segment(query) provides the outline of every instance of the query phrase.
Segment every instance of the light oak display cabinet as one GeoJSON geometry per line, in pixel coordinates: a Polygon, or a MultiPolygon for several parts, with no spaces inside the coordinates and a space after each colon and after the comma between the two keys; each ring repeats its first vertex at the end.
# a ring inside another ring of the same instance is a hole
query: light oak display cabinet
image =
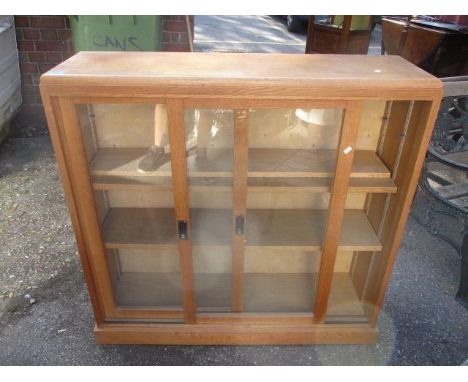
{"type": "Polygon", "coordinates": [[[197,344],[257,344],[374,343],[378,339],[377,320],[408,215],[442,93],[441,82],[398,56],[303,55],[265,54],[80,52],[41,77],[42,97],[95,316],[95,333],[98,343],[197,344]]]}

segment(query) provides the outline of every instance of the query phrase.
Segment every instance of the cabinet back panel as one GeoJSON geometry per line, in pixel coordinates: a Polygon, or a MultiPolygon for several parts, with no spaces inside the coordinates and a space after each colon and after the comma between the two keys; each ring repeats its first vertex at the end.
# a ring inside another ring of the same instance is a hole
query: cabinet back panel
{"type": "MultiPolygon", "coordinates": [[[[245,256],[244,273],[291,273],[318,272],[320,264],[320,253],[316,252],[291,249],[272,249],[264,250],[258,247],[254,248],[247,247],[245,256]]],[[[179,260],[170,249],[163,249],[147,251],[143,250],[119,249],[118,256],[121,272],[179,272],[179,260]]],[[[231,273],[232,267],[231,250],[229,246],[206,247],[200,246],[193,246],[194,273],[231,273]]],[[[338,251],[335,272],[349,272],[353,252],[346,251],[338,251]]]]}
{"type": "MultiPolygon", "coordinates": [[[[248,192],[247,207],[249,209],[328,209],[329,199],[330,193],[312,193],[309,191],[283,191],[279,192],[248,192]]],[[[110,190],[106,191],[110,207],[165,208],[174,206],[173,194],[171,189],[161,190],[142,191],[124,190],[110,190]]],[[[191,191],[190,196],[190,208],[232,208],[232,192],[228,189],[225,191],[218,191],[215,193],[203,191],[191,191]]],[[[362,209],[364,206],[366,195],[365,193],[349,193],[346,202],[346,208],[351,209],[362,209]]]]}
{"type": "Polygon", "coordinates": [[[155,106],[144,104],[95,104],[93,107],[98,144],[100,148],[104,148],[145,147],[149,147],[152,143],[154,139],[154,122],[155,106]]]}
{"type": "MultiPolygon", "coordinates": [[[[254,109],[250,114],[249,147],[256,148],[288,148],[311,149],[335,149],[340,129],[342,111],[338,109],[314,109],[319,115],[317,122],[325,123],[320,125],[303,121],[295,115],[296,109],[254,109]]],[[[85,134],[85,142],[87,147],[92,148],[92,135],[89,127],[90,121],[94,118],[96,133],[97,147],[104,148],[148,147],[154,139],[155,106],[148,104],[94,104],[94,105],[78,105],[83,132],[90,131],[85,134]]],[[[228,110],[216,114],[216,119],[199,117],[205,110],[196,110],[190,109],[185,112],[185,122],[199,128],[198,124],[203,120],[211,132],[211,137],[207,148],[219,148],[232,147],[232,140],[233,122],[232,113],[228,110]]],[[[365,101],[363,115],[360,125],[356,148],[364,150],[374,150],[377,144],[385,102],[381,101],[365,101]]],[[[160,128],[165,130],[163,142],[167,146],[167,126],[163,123],[160,128]]]]}

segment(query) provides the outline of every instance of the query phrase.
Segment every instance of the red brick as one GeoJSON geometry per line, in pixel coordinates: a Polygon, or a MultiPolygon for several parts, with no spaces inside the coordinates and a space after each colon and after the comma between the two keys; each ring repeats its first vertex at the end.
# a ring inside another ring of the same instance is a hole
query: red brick
{"type": "Polygon", "coordinates": [[[56,66],[56,64],[39,64],[39,69],[40,73],[44,73],[50,70],[56,66]]]}
{"type": "Polygon", "coordinates": [[[189,44],[168,43],[163,43],[163,51],[183,52],[191,51],[190,50],[189,44]]]}
{"type": "Polygon", "coordinates": [[[75,54],[73,51],[68,51],[70,52],[64,52],[63,55],[63,60],[65,60],[71,57],[75,54]]]}
{"type": "Polygon", "coordinates": [[[188,38],[188,34],[186,33],[179,33],[178,36],[178,42],[183,43],[188,43],[189,39],[188,38]]]}
{"type": "Polygon", "coordinates": [[[41,74],[39,73],[35,73],[37,74],[31,74],[32,82],[33,84],[38,85],[39,85],[40,81],[40,78],[41,74]]]}
{"type": "Polygon", "coordinates": [[[186,25],[187,24],[183,21],[167,21],[165,22],[164,23],[164,29],[165,31],[182,32],[187,30],[186,25]]]}
{"type": "Polygon", "coordinates": [[[65,29],[61,30],[57,30],[58,38],[61,40],[66,40],[71,38],[71,30],[69,29],[65,29]]]}
{"type": "Polygon", "coordinates": [[[172,41],[178,43],[183,42],[182,39],[182,35],[187,34],[183,32],[172,32],[173,38],[172,36],[172,41]]]}
{"type": "Polygon", "coordinates": [[[40,32],[42,41],[43,40],[57,40],[58,38],[57,31],[54,29],[41,29],[40,32]]]}
{"type": "Polygon", "coordinates": [[[23,34],[22,32],[23,28],[17,28],[15,29],[16,37],[16,41],[22,41],[23,39],[23,34]]]}
{"type": "Polygon", "coordinates": [[[32,75],[30,74],[22,74],[21,77],[21,82],[22,84],[26,84],[28,85],[33,84],[32,77],[32,75]]]}
{"type": "Polygon", "coordinates": [[[65,42],[59,41],[36,41],[36,50],[41,51],[63,51],[67,50],[67,45],[65,42]]]}
{"type": "Polygon", "coordinates": [[[22,31],[23,40],[36,40],[40,38],[40,35],[39,30],[31,28],[23,28],[22,31]]]}
{"type": "Polygon", "coordinates": [[[33,41],[18,41],[17,44],[18,50],[21,51],[33,51],[35,50],[35,46],[33,41]]]}
{"type": "Polygon", "coordinates": [[[66,41],[66,51],[71,52],[75,51],[74,50],[73,41],[70,39],[66,41]]]}
{"type": "Polygon", "coordinates": [[[162,40],[164,42],[170,42],[171,40],[171,32],[167,31],[163,31],[163,35],[162,40]]]}
{"type": "Polygon", "coordinates": [[[41,52],[30,52],[29,55],[29,61],[35,63],[43,63],[44,61],[44,54],[41,52]]]}
{"type": "Polygon", "coordinates": [[[15,26],[18,27],[29,27],[30,25],[29,17],[27,16],[15,16],[14,21],[15,19],[15,26]]]}
{"type": "Polygon", "coordinates": [[[21,86],[21,91],[22,95],[35,95],[39,94],[39,87],[38,85],[26,84],[23,82],[21,86]]]}
{"type": "Polygon", "coordinates": [[[37,73],[38,69],[36,64],[30,63],[20,63],[19,65],[21,74],[22,73],[37,73]]]}
{"type": "Polygon", "coordinates": [[[48,63],[59,63],[63,61],[63,53],[61,52],[45,52],[45,62],[48,63]]]}
{"type": "Polygon", "coordinates": [[[37,28],[64,28],[65,26],[65,17],[67,16],[31,16],[30,19],[31,26],[37,28]]]}

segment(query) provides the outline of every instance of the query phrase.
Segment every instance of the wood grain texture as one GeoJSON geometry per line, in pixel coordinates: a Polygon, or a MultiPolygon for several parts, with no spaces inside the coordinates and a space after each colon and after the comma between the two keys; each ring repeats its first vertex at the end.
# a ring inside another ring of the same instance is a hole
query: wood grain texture
{"type": "Polygon", "coordinates": [[[404,145],[399,151],[401,155],[400,162],[405,164],[398,167],[398,171],[393,175],[398,188],[398,192],[390,196],[388,211],[386,215],[381,236],[383,247],[381,254],[375,258],[364,295],[364,300],[368,310],[369,322],[375,326],[378,314],[383,303],[386,290],[402,236],[418,181],[419,176],[423,163],[440,103],[440,99],[433,102],[418,102],[414,105],[404,145]]]}
{"type": "Polygon", "coordinates": [[[62,86],[61,92],[72,90],[75,95],[87,95],[92,94],[97,96],[114,95],[129,96],[128,87],[132,86],[132,95],[176,97],[184,96],[217,98],[221,96],[261,98],[269,97],[278,98],[296,98],[357,97],[361,98],[399,96],[405,95],[433,97],[434,92],[441,92],[442,87],[441,82],[398,56],[331,55],[257,54],[242,55],[225,53],[211,53],[121,52],[80,52],[42,76],[42,81],[52,93],[57,90],[57,86],[62,86]]]}
{"type": "Polygon", "coordinates": [[[234,114],[234,149],[233,200],[232,223],[232,289],[231,306],[233,312],[241,312],[243,309],[244,291],[244,265],[245,245],[246,241],[245,234],[246,217],[247,195],[247,187],[249,155],[248,130],[249,122],[247,109],[237,109],[234,114]],[[243,232],[236,232],[236,219],[242,219],[244,223],[243,232]]]}
{"type": "MultiPolygon", "coordinates": [[[[249,209],[247,213],[245,225],[247,245],[251,247],[257,247],[272,248],[284,246],[307,250],[321,250],[327,216],[327,210],[253,210],[249,209]]],[[[103,227],[104,237],[107,248],[164,249],[177,244],[177,231],[172,227],[175,218],[173,209],[165,209],[117,208],[110,210],[103,227]]],[[[231,221],[231,210],[197,209],[191,209],[191,241],[193,245],[218,246],[230,245],[232,236],[231,227],[225,223],[231,221]]],[[[341,238],[337,244],[339,250],[381,250],[381,245],[364,212],[359,210],[346,210],[343,214],[343,228],[341,238]]]]}
{"type": "MultiPolygon", "coordinates": [[[[168,119],[168,128],[171,151],[170,155],[171,159],[171,165],[178,170],[172,172],[173,191],[175,211],[175,219],[167,220],[175,225],[177,233],[178,220],[187,222],[188,238],[185,240],[181,239],[177,239],[179,253],[179,257],[183,288],[184,314],[186,323],[192,323],[196,321],[196,306],[194,289],[193,270],[191,234],[190,229],[191,225],[189,211],[187,172],[184,124],[182,104],[180,100],[172,100],[167,102],[166,106],[168,119]]],[[[141,219],[135,222],[142,223],[141,219]]],[[[148,221],[154,223],[152,219],[148,221]]]]}
{"type": "MultiPolygon", "coordinates": [[[[258,149],[248,149],[249,162],[248,167],[248,177],[332,177],[335,166],[336,150],[272,149],[258,149]]],[[[122,148],[118,149],[100,149],[91,162],[91,172],[93,176],[103,176],[154,177],[158,176],[165,177],[171,176],[171,163],[168,161],[155,171],[144,174],[138,172],[138,164],[148,150],[144,148],[122,148]]],[[[213,154],[211,161],[197,162],[193,154],[187,159],[188,173],[191,177],[231,177],[233,173],[232,150],[219,149],[213,154]]],[[[350,176],[362,178],[368,177],[377,178],[390,178],[390,172],[374,152],[369,150],[355,150],[355,157],[350,176]]]]}
{"type": "MultiPolygon", "coordinates": [[[[284,247],[266,248],[258,247],[247,247],[245,255],[245,265],[243,269],[245,273],[318,273],[320,262],[320,252],[284,247]]],[[[178,257],[174,255],[174,247],[162,248],[147,250],[141,249],[118,249],[119,274],[123,272],[143,273],[150,272],[175,273],[180,272],[178,257]]],[[[232,267],[231,249],[230,245],[222,246],[198,246],[194,245],[192,249],[194,268],[194,273],[221,273],[232,274],[232,267]]],[[[338,251],[335,272],[346,272],[350,271],[350,265],[353,253],[352,251],[338,251]]]]}
{"type": "Polygon", "coordinates": [[[58,105],[62,119],[63,127],[62,131],[67,153],[67,164],[70,169],[70,177],[76,200],[78,214],[84,236],[87,253],[91,254],[90,260],[92,272],[103,307],[104,311],[106,315],[112,315],[115,305],[112,288],[110,281],[105,249],[102,240],[99,218],[96,209],[96,205],[90,177],[86,154],[81,133],[76,107],[69,98],[59,98],[58,105]]]}
{"type": "Polygon", "coordinates": [[[83,268],[88,291],[93,309],[95,320],[97,324],[103,324],[105,317],[105,312],[98,294],[96,282],[93,275],[92,266],[86,246],[85,238],[78,215],[78,211],[77,200],[72,185],[65,144],[63,136],[63,119],[60,113],[58,99],[49,97],[45,89],[40,87],[41,95],[44,108],[56,158],[68,208],[74,232],[80,258],[83,268]]]}
{"type": "MultiPolygon", "coordinates": [[[[248,192],[277,192],[282,193],[288,191],[305,191],[315,193],[326,193],[330,192],[332,182],[332,178],[319,177],[319,178],[306,177],[298,178],[289,177],[285,178],[280,177],[276,178],[270,177],[256,177],[247,179],[247,183],[248,192]]],[[[172,190],[172,182],[170,177],[146,176],[126,177],[128,176],[92,176],[94,190],[126,190],[143,191],[172,190]]],[[[348,190],[351,193],[395,193],[397,188],[394,182],[391,178],[382,178],[378,177],[368,178],[351,178],[348,190]]],[[[189,192],[206,192],[223,191],[227,192],[232,190],[232,180],[229,178],[213,178],[209,179],[200,177],[190,178],[189,192]]]]}
{"type": "Polygon", "coordinates": [[[156,344],[179,345],[240,345],[297,344],[374,344],[378,338],[378,333],[376,329],[363,324],[305,325],[301,326],[287,325],[262,325],[242,324],[238,325],[226,324],[209,325],[205,324],[179,325],[163,324],[103,324],[94,328],[97,344],[156,344]]]}
{"type": "MultiPolygon", "coordinates": [[[[243,312],[248,313],[304,313],[311,312],[313,305],[317,275],[313,273],[246,273],[244,277],[245,283],[244,287],[243,312]]],[[[182,306],[183,298],[180,273],[173,273],[151,272],[141,273],[123,272],[116,287],[116,296],[119,307],[129,309],[133,307],[157,312],[157,308],[172,309],[172,313],[166,312],[166,317],[173,316],[177,308],[182,306]]],[[[231,275],[227,273],[195,273],[196,296],[198,308],[210,309],[216,312],[223,308],[227,311],[231,311],[229,304],[231,292],[231,275]]],[[[336,272],[333,279],[327,316],[335,316],[360,318],[364,321],[365,317],[363,308],[348,273],[336,272]]],[[[164,311],[160,310],[160,318],[164,311]]]]}
{"type": "Polygon", "coordinates": [[[359,123],[361,116],[362,106],[362,102],[357,102],[349,106],[345,112],[336,161],[335,175],[332,186],[326,230],[324,236],[321,263],[314,310],[314,320],[321,323],[326,315],[335,264],[336,254],[339,244],[345,210],[346,197],[353,160],[355,144],[357,136],[359,123]]]}
{"type": "Polygon", "coordinates": [[[99,343],[229,344],[316,343],[368,343],[377,341],[376,323],[406,221],[442,93],[442,82],[398,57],[379,57],[328,55],[264,55],[92,52],[78,54],[41,77],[41,91],[97,323],[96,336],[99,343]],[[249,124],[239,118],[220,133],[233,132],[237,141],[234,158],[222,141],[213,143],[213,162],[199,166],[185,150],[184,108],[219,108],[249,111],[249,124]],[[137,170],[138,162],[152,141],[154,125],[151,114],[155,104],[165,104],[168,112],[170,159],[160,170],[142,177],[137,170]],[[294,108],[347,109],[338,149],[336,124],[311,128],[296,121],[294,108]],[[232,235],[235,214],[246,214],[246,235],[232,235]],[[176,220],[187,220],[189,240],[178,239],[176,220]],[[104,120],[93,120],[95,111],[109,111],[104,120]],[[247,142],[247,124],[254,125],[255,136],[247,142]],[[91,130],[96,121],[95,135],[82,136],[91,130]],[[168,261],[164,259],[178,251],[179,257],[168,261]],[[330,194],[329,211],[322,209],[330,194]],[[354,148],[347,156],[342,153],[347,146],[354,148]],[[92,105],[94,112],[86,112],[84,104],[92,105]],[[253,196],[250,202],[245,200],[246,192],[253,196]],[[322,205],[314,204],[322,196],[322,205]],[[211,198],[211,208],[205,208],[211,198]]]}

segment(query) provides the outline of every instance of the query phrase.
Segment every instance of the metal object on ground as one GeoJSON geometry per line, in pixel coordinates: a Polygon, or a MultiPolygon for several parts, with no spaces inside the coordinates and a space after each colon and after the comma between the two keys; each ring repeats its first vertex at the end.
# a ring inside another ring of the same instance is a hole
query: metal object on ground
{"type": "Polygon", "coordinates": [[[426,209],[427,214],[421,223],[429,229],[431,233],[446,241],[459,251],[461,258],[461,281],[457,295],[457,299],[464,305],[468,307],[468,77],[444,78],[444,96],[441,105],[421,178],[420,187],[426,199],[430,202],[431,208],[426,209]],[[437,219],[433,218],[438,214],[449,216],[456,220],[452,224],[445,228],[446,232],[441,227],[437,226],[437,219]],[[462,239],[453,232],[458,224],[462,239]]]}
{"type": "Polygon", "coordinates": [[[18,52],[16,42],[16,37],[13,16],[0,16],[0,143],[8,134],[11,120],[19,109],[22,103],[20,74],[18,60],[18,52]]]}

